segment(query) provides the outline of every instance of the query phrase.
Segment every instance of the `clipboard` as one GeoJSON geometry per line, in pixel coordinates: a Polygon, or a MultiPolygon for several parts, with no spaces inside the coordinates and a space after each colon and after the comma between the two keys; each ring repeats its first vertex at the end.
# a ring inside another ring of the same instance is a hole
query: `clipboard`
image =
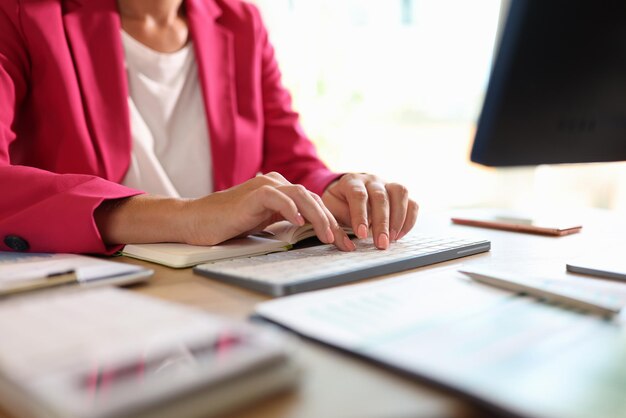
{"type": "Polygon", "coordinates": [[[26,253],[0,252],[0,298],[17,294],[68,285],[92,286],[109,285],[127,285],[146,281],[154,274],[153,270],[136,265],[111,261],[107,259],[74,254],[26,253]]]}

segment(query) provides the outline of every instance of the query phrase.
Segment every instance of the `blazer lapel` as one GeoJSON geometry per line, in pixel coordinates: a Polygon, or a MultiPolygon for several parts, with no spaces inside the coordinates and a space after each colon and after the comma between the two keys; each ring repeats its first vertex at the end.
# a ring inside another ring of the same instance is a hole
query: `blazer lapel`
{"type": "Polygon", "coordinates": [[[213,0],[187,0],[186,5],[192,39],[198,67],[199,80],[202,87],[210,136],[214,185],[214,191],[222,190],[234,185],[234,177],[236,148],[236,137],[234,116],[236,108],[234,85],[235,78],[233,40],[232,34],[217,21],[222,12],[213,0]]]}
{"type": "Polygon", "coordinates": [[[122,180],[128,168],[131,152],[131,143],[129,112],[127,99],[128,89],[124,65],[124,54],[120,35],[121,25],[116,0],[64,0],[64,23],[67,37],[78,76],[85,108],[85,115],[91,136],[98,153],[100,169],[105,178],[118,182],[122,180]]]}

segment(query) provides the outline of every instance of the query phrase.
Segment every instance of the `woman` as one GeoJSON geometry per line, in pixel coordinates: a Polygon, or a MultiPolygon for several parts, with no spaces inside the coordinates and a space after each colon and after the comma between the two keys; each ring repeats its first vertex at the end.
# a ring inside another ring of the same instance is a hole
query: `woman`
{"type": "Polygon", "coordinates": [[[356,248],[337,224],[351,225],[358,237],[365,237],[370,226],[376,246],[383,250],[414,227],[418,206],[408,198],[406,188],[366,174],[334,174],[319,160],[310,141],[303,134],[280,75],[268,37],[256,8],[238,0],[0,0],[0,187],[3,197],[0,207],[0,250],[111,253],[124,243],[177,242],[212,245],[261,228],[281,218],[297,224],[311,221],[320,240],[347,252],[356,248]]]}

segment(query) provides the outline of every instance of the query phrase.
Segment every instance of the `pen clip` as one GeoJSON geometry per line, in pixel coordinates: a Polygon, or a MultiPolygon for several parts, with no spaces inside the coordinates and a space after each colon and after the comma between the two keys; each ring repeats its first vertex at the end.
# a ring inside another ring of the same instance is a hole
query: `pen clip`
{"type": "Polygon", "coordinates": [[[0,296],[9,296],[21,293],[38,290],[75,283],[79,283],[78,277],[75,270],[70,270],[52,273],[49,274],[44,277],[30,279],[18,282],[10,286],[0,289],[0,296]]]}
{"type": "MultiPolygon", "coordinates": [[[[67,270],[58,272],[50,273],[45,277],[49,279],[51,278],[55,278],[59,276],[62,276],[74,274],[76,273],[74,269],[71,269],[67,270]]],[[[38,279],[33,279],[36,280],[38,279]]]]}

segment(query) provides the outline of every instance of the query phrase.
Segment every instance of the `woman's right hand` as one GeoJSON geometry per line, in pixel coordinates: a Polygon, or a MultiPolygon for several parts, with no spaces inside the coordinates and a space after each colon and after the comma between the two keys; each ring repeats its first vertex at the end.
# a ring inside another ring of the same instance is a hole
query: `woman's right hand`
{"type": "Polygon", "coordinates": [[[115,201],[104,202],[95,212],[95,219],[104,241],[109,244],[164,242],[181,242],[198,245],[215,245],[232,238],[260,231],[270,224],[285,219],[296,225],[302,225],[306,222],[311,223],[318,238],[325,243],[334,243],[340,250],[351,251],[356,248],[319,197],[300,185],[292,184],[277,172],[260,175],[237,186],[196,199],[176,199],[145,195],[140,195],[115,201]]]}
{"type": "Polygon", "coordinates": [[[280,174],[273,172],[265,175],[260,175],[237,186],[201,198],[188,201],[185,210],[185,215],[189,221],[186,242],[201,245],[214,245],[231,238],[261,231],[270,224],[282,220],[287,220],[296,225],[302,225],[306,222],[311,223],[319,239],[325,243],[334,243],[339,249],[347,251],[354,250],[354,246],[328,209],[324,205],[320,197],[314,193],[307,190],[304,186],[290,183],[280,174]]]}

